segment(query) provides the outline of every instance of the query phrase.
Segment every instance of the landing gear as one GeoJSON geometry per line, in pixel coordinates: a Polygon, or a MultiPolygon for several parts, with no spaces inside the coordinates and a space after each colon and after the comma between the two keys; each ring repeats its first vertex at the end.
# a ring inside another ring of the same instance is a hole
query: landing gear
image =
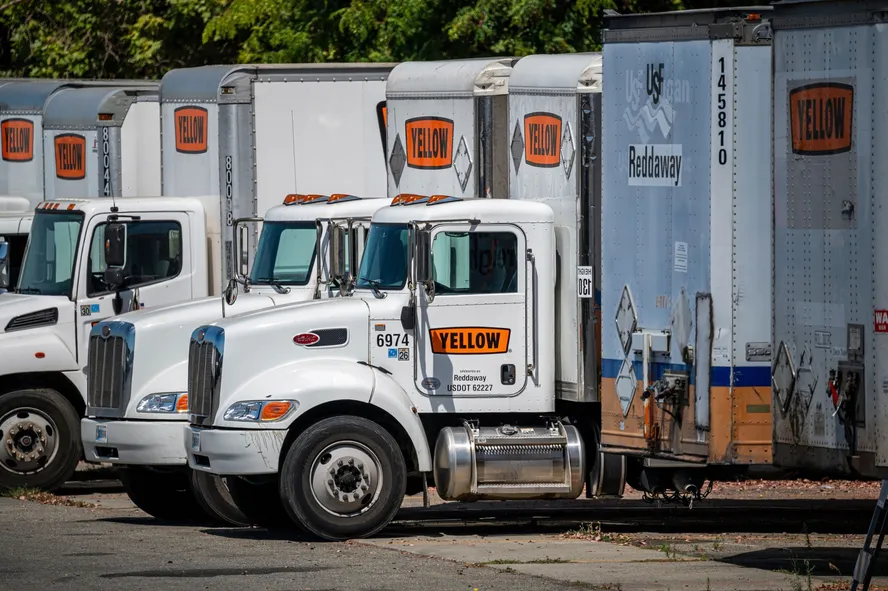
{"type": "Polygon", "coordinates": [[[406,487],[406,468],[403,455],[393,437],[378,424],[360,417],[341,416],[326,419],[312,426],[299,436],[288,451],[281,470],[280,493],[286,510],[292,520],[319,538],[332,541],[371,536],[385,527],[400,509],[406,487]]]}

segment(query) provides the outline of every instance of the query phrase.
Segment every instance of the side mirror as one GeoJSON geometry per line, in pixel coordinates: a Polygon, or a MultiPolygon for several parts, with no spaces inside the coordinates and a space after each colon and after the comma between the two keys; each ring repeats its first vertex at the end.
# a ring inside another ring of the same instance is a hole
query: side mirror
{"type": "Polygon", "coordinates": [[[250,249],[249,239],[250,228],[245,224],[252,223],[260,223],[265,222],[263,218],[256,217],[254,218],[239,218],[234,220],[233,225],[233,258],[231,271],[234,279],[246,286],[249,273],[249,261],[250,249]]]}
{"type": "Polygon", "coordinates": [[[414,252],[416,275],[415,279],[417,284],[424,284],[432,280],[431,265],[431,233],[427,230],[417,230],[415,238],[415,248],[414,252]]]}
{"type": "Polygon", "coordinates": [[[0,267],[7,262],[9,246],[9,243],[5,242],[0,242],[0,267]]]}
{"type": "Polygon", "coordinates": [[[118,290],[125,287],[125,272],[122,266],[108,266],[104,272],[104,280],[106,284],[114,290],[118,290]]]}
{"type": "Polygon", "coordinates": [[[342,282],[346,274],[346,257],[347,253],[346,236],[346,231],[342,226],[332,225],[330,236],[330,241],[331,263],[330,265],[332,278],[342,282]]]}
{"type": "Polygon", "coordinates": [[[401,324],[404,330],[409,331],[414,330],[416,321],[416,310],[414,305],[402,306],[400,317],[401,324]]]}
{"type": "Polygon", "coordinates": [[[126,263],[126,246],[127,240],[126,229],[126,225],[121,223],[113,222],[107,225],[105,229],[105,252],[104,252],[106,264],[109,268],[114,267],[124,267],[126,263]]]}

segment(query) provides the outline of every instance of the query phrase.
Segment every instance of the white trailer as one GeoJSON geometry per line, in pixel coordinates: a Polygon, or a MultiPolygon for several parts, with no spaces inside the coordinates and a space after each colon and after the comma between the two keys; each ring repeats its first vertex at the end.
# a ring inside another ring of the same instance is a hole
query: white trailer
{"type": "Polygon", "coordinates": [[[0,194],[17,196],[29,199],[33,207],[44,199],[44,159],[43,128],[44,108],[50,96],[56,92],[66,88],[129,86],[149,87],[156,86],[156,82],[147,81],[99,80],[85,81],[41,80],[30,82],[12,81],[0,87],[0,194]]]}
{"type": "Polygon", "coordinates": [[[772,23],[774,32],[773,93],[774,143],[774,328],[774,462],[780,466],[829,475],[888,478],[888,442],[884,436],[888,412],[884,396],[888,390],[888,268],[880,258],[886,251],[885,208],[886,171],[880,168],[888,152],[888,119],[883,106],[888,97],[888,76],[884,58],[888,43],[884,19],[887,2],[797,2],[775,7],[772,23]]]}
{"type": "Polygon", "coordinates": [[[236,270],[233,249],[234,224],[237,219],[254,218],[279,203],[282,195],[344,193],[364,196],[385,194],[385,164],[383,111],[385,82],[393,64],[307,64],[303,65],[211,66],[170,70],[161,82],[163,195],[219,195],[222,206],[223,249],[221,287],[238,274],[244,275],[255,253],[259,228],[254,223],[244,227],[236,270]]]}
{"type": "Polygon", "coordinates": [[[512,65],[516,60],[510,58],[482,59],[433,62],[410,62],[399,65],[392,71],[386,91],[387,108],[387,134],[390,138],[388,154],[388,195],[411,194],[431,195],[437,193],[470,197],[506,197],[508,190],[508,88],[512,65]]]}
{"type": "Polygon", "coordinates": [[[627,476],[632,487],[666,500],[701,498],[707,478],[771,462],[770,413],[770,235],[770,32],[766,18],[770,9],[757,7],[607,17],[603,49],[605,71],[617,72],[604,89],[602,236],[602,443],[605,453],[628,456],[627,476]]]}
{"type": "MultiPolygon", "coordinates": [[[[581,372],[574,366],[572,375],[558,368],[555,351],[582,351],[588,338],[578,330],[552,332],[556,317],[578,317],[589,303],[578,301],[578,285],[583,285],[583,299],[594,293],[594,281],[576,271],[579,245],[594,243],[594,208],[600,149],[594,132],[572,145],[563,135],[599,129],[598,97],[601,87],[600,55],[528,57],[511,64],[505,143],[510,192],[480,191],[481,197],[449,195],[443,191],[453,188],[452,172],[399,186],[402,191],[421,186],[428,195],[400,194],[374,215],[354,297],[255,312],[202,326],[192,334],[189,391],[191,427],[187,437],[189,464],[197,470],[254,483],[255,495],[240,497],[239,507],[280,517],[280,511],[313,534],[329,540],[374,534],[393,518],[405,493],[422,491],[432,474],[440,496],[457,500],[492,499],[577,498],[583,489],[619,493],[618,486],[597,482],[588,456],[597,452],[597,404],[579,385],[581,372]],[[347,335],[347,340],[322,350],[292,345],[328,329],[347,335]],[[544,144],[556,117],[562,122],[557,146],[544,144]],[[275,514],[275,498],[284,502],[275,514]]],[[[389,146],[407,120],[389,92],[389,146]]],[[[425,76],[436,93],[447,97],[447,81],[425,76]]],[[[402,101],[426,117],[435,104],[415,105],[402,101]]],[[[431,73],[445,71],[440,64],[427,64],[431,73]]],[[[594,352],[582,353],[594,367],[594,352]]],[[[410,70],[420,73],[422,64],[409,64],[410,70]]],[[[417,104],[428,94],[417,91],[417,104]]]]}
{"type": "Polygon", "coordinates": [[[159,85],[150,86],[62,88],[51,94],[44,104],[43,115],[44,190],[45,199],[159,195],[161,191],[159,85]]]}
{"type": "MultiPolygon", "coordinates": [[[[228,232],[240,263],[227,285],[224,298],[209,297],[158,310],[135,313],[94,327],[88,417],[82,423],[82,439],[87,460],[114,463],[124,467],[123,478],[129,496],[147,513],[167,518],[193,518],[203,510],[233,523],[248,523],[250,518],[235,511],[220,481],[189,472],[181,434],[187,425],[188,337],[200,324],[258,309],[348,293],[371,214],[384,203],[376,198],[385,195],[384,109],[386,80],[391,65],[330,64],[318,66],[211,67],[168,73],[161,88],[164,114],[164,190],[168,195],[197,190],[218,192],[221,180],[222,225],[232,222],[228,232]],[[331,228],[346,231],[353,258],[337,276],[331,275],[329,245],[331,228]],[[270,207],[274,192],[298,188],[321,192],[301,199],[292,194],[283,205],[271,206],[264,221],[255,217],[256,208],[270,207]],[[130,351],[127,381],[103,351],[120,345],[130,351]],[[257,252],[245,227],[255,222],[263,222],[257,252]],[[102,331],[106,325],[114,330],[103,338],[102,331]],[[353,192],[335,194],[339,186],[353,192]],[[238,297],[238,283],[245,292],[238,297]]],[[[224,277],[225,266],[218,257],[211,268],[224,277]]]]}

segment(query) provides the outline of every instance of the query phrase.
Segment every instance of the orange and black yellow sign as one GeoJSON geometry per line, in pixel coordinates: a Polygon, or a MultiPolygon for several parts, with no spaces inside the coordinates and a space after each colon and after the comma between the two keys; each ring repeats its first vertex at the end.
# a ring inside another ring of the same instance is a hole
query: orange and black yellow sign
{"type": "Polygon", "coordinates": [[[423,169],[445,169],[451,167],[453,162],[453,140],[454,124],[452,120],[439,117],[421,117],[406,120],[407,165],[412,168],[423,169]]]}
{"type": "Polygon", "coordinates": [[[536,112],[525,115],[524,120],[525,148],[525,161],[531,166],[547,168],[556,167],[560,164],[562,121],[561,117],[550,113],[536,112]]]}
{"type": "Polygon", "coordinates": [[[34,137],[34,125],[32,121],[26,119],[16,118],[12,118],[3,121],[0,125],[0,135],[2,135],[2,159],[6,161],[19,162],[31,161],[33,159],[34,137]]]}
{"type": "Polygon", "coordinates": [[[205,108],[194,106],[186,106],[175,109],[174,115],[176,150],[181,153],[192,154],[205,153],[207,149],[208,127],[208,114],[205,108]]]}
{"type": "Polygon", "coordinates": [[[57,178],[67,180],[83,180],[86,175],[86,140],[84,136],[76,134],[59,134],[54,139],[55,166],[57,178]]]}
{"type": "Polygon", "coordinates": [[[792,143],[792,152],[801,155],[826,155],[846,152],[851,149],[852,141],[853,87],[847,84],[828,82],[823,82],[802,86],[791,90],[789,94],[792,143]]]}
{"type": "Polygon", "coordinates": [[[465,355],[498,354],[507,353],[511,330],[504,328],[474,327],[453,327],[449,328],[431,329],[430,334],[432,350],[436,354],[465,355]]]}

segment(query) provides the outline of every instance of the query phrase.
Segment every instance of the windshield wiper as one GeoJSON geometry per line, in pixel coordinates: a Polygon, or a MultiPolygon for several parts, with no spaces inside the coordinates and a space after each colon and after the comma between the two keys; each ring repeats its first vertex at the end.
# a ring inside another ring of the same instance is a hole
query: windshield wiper
{"type": "Polygon", "coordinates": [[[21,288],[15,289],[16,293],[25,294],[38,294],[36,295],[42,294],[40,290],[36,288],[29,288],[25,287],[27,288],[21,288]]]}
{"type": "Polygon", "coordinates": [[[290,292],[290,288],[282,286],[280,279],[271,277],[273,278],[263,278],[253,282],[254,285],[261,284],[267,284],[271,286],[278,294],[286,294],[290,292]]]}
{"type": "Polygon", "coordinates": [[[362,277],[358,280],[365,282],[370,285],[370,288],[374,296],[378,299],[384,299],[388,294],[383,292],[379,290],[380,280],[373,280],[362,277]]]}

